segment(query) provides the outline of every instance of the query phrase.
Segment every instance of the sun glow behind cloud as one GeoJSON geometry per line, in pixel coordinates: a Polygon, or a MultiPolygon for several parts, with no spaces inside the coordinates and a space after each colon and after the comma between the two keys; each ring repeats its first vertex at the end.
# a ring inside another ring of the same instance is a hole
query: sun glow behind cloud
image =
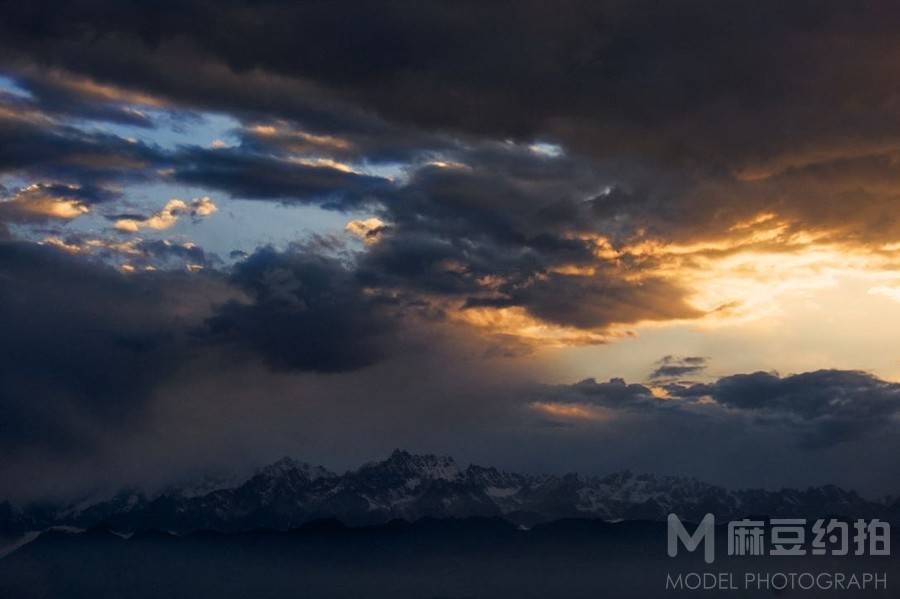
{"type": "Polygon", "coordinates": [[[531,409],[540,414],[556,419],[567,421],[583,421],[606,422],[612,420],[615,416],[612,410],[586,404],[569,404],[554,402],[532,402],[530,405],[531,409]]]}
{"type": "MultiPolygon", "coordinates": [[[[648,271],[655,274],[674,278],[690,290],[689,302],[708,315],[697,322],[708,327],[760,321],[781,314],[787,303],[808,299],[821,290],[834,288],[851,279],[870,282],[875,290],[885,288],[882,282],[900,279],[900,254],[896,249],[878,249],[834,238],[827,232],[794,231],[787,223],[775,221],[770,228],[755,231],[749,236],[698,244],[689,248],[682,246],[659,246],[650,252],[660,265],[648,271]]],[[[770,224],[771,217],[756,222],[770,224]]]]}
{"type": "MultiPolygon", "coordinates": [[[[522,305],[504,305],[500,288],[510,280],[500,272],[484,275],[477,279],[485,300],[498,300],[496,304],[470,305],[463,299],[442,297],[427,298],[444,310],[450,320],[534,350],[556,350],[584,346],[615,345],[624,339],[645,338],[653,331],[689,328],[704,331],[712,338],[739,329],[748,337],[776,326],[796,326],[786,316],[807,310],[810,304],[826,304],[836,313],[853,310],[858,301],[881,302],[880,314],[890,314],[900,294],[900,245],[888,243],[875,247],[824,228],[808,227],[773,210],[765,210],[716,231],[709,229],[687,241],[677,242],[647,235],[642,229],[625,243],[595,232],[571,231],[570,236],[593,244],[596,263],[554,263],[532,276],[533,281],[612,280],[638,286],[657,280],[669,281],[694,313],[681,316],[663,312],[657,317],[641,318],[624,309],[621,317],[594,327],[562,325],[522,305]]],[[[226,121],[218,127],[217,135],[231,130],[232,142],[216,138],[213,148],[237,148],[235,139],[258,139],[285,153],[280,162],[356,174],[370,173],[353,153],[356,143],[337,134],[308,131],[287,120],[274,119],[259,123],[226,121]]],[[[168,103],[154,96],[58,73],[49,78],[57,86],[99,104],[107,103],[145,111],[166,108],[168,103]]],[[[213,203],[195,206],[175,199],[146,217],[121,217],[113,223],[119,234],[150,233],[172,229],[183,215],[205,217],[217,209],[213,203]]],[[[59,199],[51,203],[31,203],[31,211],[53,219],[70,220],[93,211],[78,200],[59,199]]],[[[393,223],[372,218],[350,220],[344,231],[363,240],[367,251],[380,241],[393,223]]],[[[469,164],[443,157],[422,163],[406,163],[407,174],[427,170],[476,172],[480,168],[476,161],[469,164]]],[[[81,154],[67,159],[80,165],[139,168],[141,160],[81,154]]],[[[571,153],[561,145],[538,142],[523,147],[547,164],[562,161],[571,153]]],[[[468,266],[462,261],[448,260],[438,265],[450,274],[466,275],[468,266]]],[[[49,123],[57,118],[19,109],[17,119],[45,119],[49,123]]],[[[603,303],[606,297],[587,293],[583,301],[603,303]]],[[[511,156],[521,154],[522,147],[507,144],[511,156]]],[[[611,197],[613,187],[606,187],[602,195],[611,197]]],[[[78,247],[56,236],[65,247],[78,247]]],[[[408,178],[396,180],[398,187],[408,183],[408,178]]]]}
{"type": "MultiPolygon", "coordinates": [[[[651,264],[639,276],[664,276],[682,284],[687,290],[689,303],[705,313],[702,318],[618,324],[606,331],[618,342],[590,347],[564,347],[550,358],[563,377],[579,377],[597,374],[622,375],[639,380],[647,374],[634,364],[668,352],[711,354],[715,367],[707,375],[742,370],[774,370],[797,373],[825,363],[838,367],[867,370],[894,381],[900,377],[900,345],[896,338],[896,324],[900,322],[900,243],[868,245],[827,232],[798,230],[778,221],[776,217],[765,217],[747,227],[731,229],[740,235],[687,246],[647,243],[615,250],[616,259],[625,259],[638,253],[651,264]]],[[[598,244],[607,255],[614,252],[605,240],[598,244]]]]}
{"type": "MultiPolygon", "coordinates": [[[[634,280],[663,276],[677,282],[688,290],[688,302],[706,315],[694,321],[697,325],[710,328],[759,321],[780,315],[787,303],[812,297],[817,291],[839,287],[848,279],[871,283],[869,293],[897,299],[900,295],[889,282],[900,281],[900,244],[884,244],[876,248],[840,237],[829,231],[805,231],[777,218],[776,214],[764,213],[747,222],[730,227],[726,236],[687,244],[669,244],[656,240],[648,240],[615,249],[606,238],[596,238],[598,258],[620,261],[626,260],[642,265],[630,274],[634,280]]],[[[588,267],[557,268],[556,272],[586,276],[593,274],[588,267]]],[[[651,326],[667,326],[667,322],[656,322],[651,326]]]]}
{"type": "Polygon", "coordinates": [[[519,343],[536,348],[551,349],[570,346],[591,345],[606,343],[620,334],[599,330],[593,331],[570,327],[555,325],[529,315],[522,307],[486,308],[451,309],[449,313],[452,320],[462,323],[493,335],[510,338],[519,343]]]}
{"type": "MultiPolygon", "coordinates": [[[[900,344],[895,339],[893,323],[900,322],[900,244],[867,245],[841,236],[836,231],[806,230],[769,212],[732,227],[709,240],[678,245],[650,239],[616,247],[606,238],[595,238],[597,266],[576,265],[555,267],[549,272],[568,277],[592,277],[610,273],[611,265],[619,265],[621,275],[636,283],[661,277],[686,290],[686,302],[698,311],[699,317],[615,323],[594,329],[560,326],[539,318],[520,307],[449,308],[451,318],[486,333],[515,340],[557,363],[562,377],[582,377],[598,373],[598,359],[613,365],[607,370],[601,362],[599,371],[613,375],[624,373],[637,380],[647,375],[633,364],[646,364],[665,352],[710,354],[720,371],[762,368],[790,372],[813,368],[822,363],[873,371],[888,378],[900,376],[900,344]]],[[[498,288],[500,281],[485,281],[485,289],[498,288]]]]}

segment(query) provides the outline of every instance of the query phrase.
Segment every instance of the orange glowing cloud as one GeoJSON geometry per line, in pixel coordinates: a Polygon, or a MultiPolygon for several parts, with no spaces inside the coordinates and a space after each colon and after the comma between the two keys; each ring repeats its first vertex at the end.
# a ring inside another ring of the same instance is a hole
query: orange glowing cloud
{"type": "Polygon", "coordinates": [[[447,314],[452,321],[464,324],[485,333],[498,336],[514,338],[517,342],[545,349],[575,345],[592,345],[606,343],[621,334],[600,330],[589,330],[558,325],[544,321],[529,314],[525,308],[516,306],[503,308],[486,307],[450,308],[447,314]]]}
{"type": "MultiPolygon", "coordinates": [[[[72,220],[90,212],[90,208],[81,200],[66,196],[54,191],[54,187],[38,184],[32,184],[22,189],[11,198],[7,200],[0,200],[0,219],[15,222],[24,222],[43,219],[72,220]]],[[[77,192],[78,186],[65,186],[70,192],[77,192]]]]}
{"type": "Polygon", "coordinates": [[[614,415],[611,410],[596,406],[585,404],[550,402],[532,402],[529,406],[534,411],[547,416],[559,419],[577,421],[584,421],[605,422],[613,419],[614,415]]]}
{"type": "Polygon", "coordinates": [[[61,88],[77,94],[102,102],[140,105],[149,107],[158,108],[166,106],[166,102],[159,98],[139,91],[135,91],[120,87],[101,83],[87,77],[79,76],[60,70],[51,70],[42,74],[48,81],[61,88]]]}
{"type": "Polygon", "coordinates": [[[143,220],[126,218],[117,220],[114,226],[118,231],[135,233],[142,229],[164,230],[172,227],[177,223],[180,215],[189,213],[197,217],[207,217],[215,213],[218,209],[214,202],[208,197],[196,198],[189,203],[176,198],[169,200],[162,210],[143,220]]]}
{"type": "Polygon", "coordinates": [[[359,220],[351,220],[345,227],[345,231],[362,240],[367,246],[375,243],[379,240],[381,232],[385,229],[385,223],[376,217],[359,220]]]}

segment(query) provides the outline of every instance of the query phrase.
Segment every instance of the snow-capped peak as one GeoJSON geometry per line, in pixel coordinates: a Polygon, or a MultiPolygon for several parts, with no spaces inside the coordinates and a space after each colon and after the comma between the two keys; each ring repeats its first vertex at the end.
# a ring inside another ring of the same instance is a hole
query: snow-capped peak
{"type": "Polygon", "coordinates": [[[256,474],[271,477],[278,477],[290,474],[295,473],[311,481],[322,478],[333,477],[337,475],[321,466],[316,466],[285,456],[277,461],[260,469],[256,474]]]}
{"type": "Polygon", "coordinates": [[[173,495],[185,498],[200,497],[218,491],[237,488],[250,477],[246,474],[209,474],[205,475],[199,479],[184,484],[172,486],[163,493],[169,495],[173,495]]]}
{"type": "Polygon", "coordinates": [[[379,463],[372,464],[373,467],[382,467],[401,472],[406,475],[418,476],[423,479],[434,480],[457,480],[461,478],[461,472],[458,466],[452,458],[447,456],[438,456],[430,454],[418,455],[397,449],[393,452],[387,460],[379,463]]]}
{"type": "Polygon", "coordinates": [[[314,518],[333,517],[351,524],[371,524],[398,518],[413,520],[424,517],[503,517],[525,525],[561,518],[584,517],[615,521],[625,519],[663,520],[670,511],[695,519],[710,511],[731,519],[751,514],[790,515],[811,514],[900,518],[900,502],[868,502],[855,493],[829,486],[801,490],[787,489],[772,491],[761,489],[730,490],[689,478],[620,472],[603,477],[575,475],[530,475],[471,465],[462,472],[451,457],[412,454],[398,449],[385,460],[370,463],[342,475],[286,457],[256,471],[248,480],[208,477],[193,485],[154,498],[127,489],[99,503],[81,502],[69,507],[26,506],[22,510],[0,502],[0,530],[23,532],[61,524],[88,528],[104,522],[126,532],[150,525],[161,530],[291,528],[314,518]]]}

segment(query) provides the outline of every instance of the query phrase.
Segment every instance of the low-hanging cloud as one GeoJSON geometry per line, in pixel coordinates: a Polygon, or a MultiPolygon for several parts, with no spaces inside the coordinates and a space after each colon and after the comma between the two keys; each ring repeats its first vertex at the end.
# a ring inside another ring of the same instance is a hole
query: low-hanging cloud
{"type": "Polygon", "coordinates": [[[621,378],[604,383],[589,379],[573,385],[546,388],[541,395],[542,401],[601,406],[626,413],[665,414],[676,420],[715,419],[721,422],[741,423],[751,431],[776,431],[792,444],[804,448],[831,447],[878,435],[890,429],[900,416],[900,384],[883,380],[869,373],[847,370],[820,370],[786,376],[763,372],[725,376],[711,383],[668,383],[663,386],[664,393],[655,393],[649,386],[625,383],[621,378]]]}
{"type": "Polygon", "coordinates": [[[657,366],[650,375],[650,379],[654,381],[665,381],[698,374],[706,369],[708,360],[704,357],[700,356],[680,356],[666,355],[657,362],[657,366]]]}

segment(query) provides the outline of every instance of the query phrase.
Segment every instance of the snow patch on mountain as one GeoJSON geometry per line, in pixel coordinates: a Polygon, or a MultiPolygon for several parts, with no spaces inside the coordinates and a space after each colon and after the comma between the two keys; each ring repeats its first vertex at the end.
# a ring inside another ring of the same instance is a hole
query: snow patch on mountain
{"type": "Polygon", "coordinates": [[[319,518],[336,518],[350,525],[378,524],[395,519],[415,520],[425,517],[501,517],[523,526],[561,518],[585,517],[614,521],[639,519],[662,520],[672,511],[687,519],[698,519],[710,511],[723,520],[762,514],[774,516],[831,516],[900,518],[900,502],[869,502],[853,492],[829,485],[803,490],[729,490],[690,478],[619,472],[602,477],[535,475],[508,472],[472,464],[462,470],[451,457],[413,454],[397,449],[385,460],[369,463],[341,475],[287,456],[244,477],[203,477],[193,483],[172,487],[150,497],[130,488],[98,502],[83,501],[63,507],[27,506],[22,509],[0,502],[0,530],[13,533],[64,525],[87,528],[102,525],[121,532],[140,530],[168,530],[179,532],[204,529],[230,531],[262,528],[289,529],[319,518]]]}

